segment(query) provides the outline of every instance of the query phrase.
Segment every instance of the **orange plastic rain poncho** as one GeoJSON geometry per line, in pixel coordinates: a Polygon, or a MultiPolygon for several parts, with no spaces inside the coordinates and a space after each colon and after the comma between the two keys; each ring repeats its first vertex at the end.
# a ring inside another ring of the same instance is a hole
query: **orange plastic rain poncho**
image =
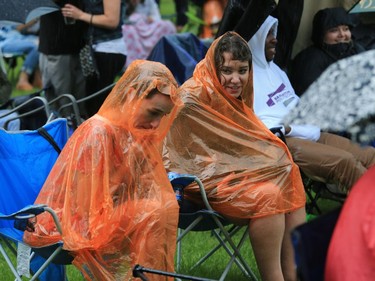
{"type": "MultiPolygon", "coordinates": [[[[242,100],[236,99],[225,92],[217,77],[214,61],[214,50],[221,36],[210,47],[205,58],[196,66],[193,76],[179,88],[178,93],[184,104],[167,137],[163,156],[167,170],[182,173],[189,173],[197,176],[203,181],[210,202],[215,210],[232,217],[244,219],[261,217],[269,215],[288,212],[303,207],[305,203],[305,194],[298,168],[294,163],[290,154],[285,144],[269,131],[255,115],[252,108],[253,100],[252,71],[243,89],[242,100]]],[[[186,188],[186,195],[197,201],[198,187],[186,188]]]]}
{"type": "MultiPolygon", "coordinates": [[[[150,91],[156,88],[174,100],[177,84],[169,70],[164,65],[155,62],[135,61],[129,67],[107,98],[97,114],[79,126],[67,143],[54,166],[35,203],[47,204],[57,212],[62,224],[63,236],[57,232],[49,215],[38,216],[36,231],[32,233],[25,233],[24,239],[34,246],[48,245],[61,239],[64,243],[64,249],[71,251],[75,257],[73,264],[79,268],[88,280],[131,280],[132,268],[135,264],[161,270],[173,271],[179,207],[161,159],[161,143],[165,136],[176,111],[175,108],[156,130],[135,129],[133,125],[133,117],[139,108],[140,101],[145,98],[150,91]]],[[[166,280],[159,276],[150,276],[150,280],[166,280]]]]}

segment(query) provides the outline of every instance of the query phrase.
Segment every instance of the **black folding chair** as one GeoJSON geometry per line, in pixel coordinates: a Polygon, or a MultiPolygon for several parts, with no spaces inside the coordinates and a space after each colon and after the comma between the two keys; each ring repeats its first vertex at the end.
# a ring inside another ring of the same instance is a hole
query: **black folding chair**
{"type": "Polygon", "coordinates": [[[229,260],[222,272],[219,280],[225,280],[234,262],[245,276],[251,280],[258,280],[250,267],[241,254],[240,250],[248,238],[248,225],[245,226],[235,225],[213,209],[208,201],[206,193],[203,184],[196,176],[184,174],[169,173],[169,178],[179,198],[184,187],[195,182],[199,187],[204,207],[200,207],[185,199],[181,202],[181,206],[179,220],[179,232],[177,240],[177,259],[176,270],[180,271],[181,259],[183,258],[182,247],[181,247],[183,238],[191,231],[206,231],[216,239],[218,243],[215,247],[202,257],[190,270],[191,271],[200,266],[217,252],[218,250],[223,248],[228,255],[229,260]],[[244,232],[240,236],[240,240],[237,245],[233,239],[234,235],[241,230],[244,232]]]}

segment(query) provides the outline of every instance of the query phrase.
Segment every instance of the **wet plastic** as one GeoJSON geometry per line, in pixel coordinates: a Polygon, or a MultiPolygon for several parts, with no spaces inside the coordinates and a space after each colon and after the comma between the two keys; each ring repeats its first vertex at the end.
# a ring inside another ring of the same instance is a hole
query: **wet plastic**
{"type": "MultiPolygon", "coordinates": [[[[177,84],[169,70],[158,62],[135,61],[129,67],[107,98],[98,113],[78,127],[64,148],[45,183],[35,203],[44,203],[56,210],[62,224],[63,235],[58,234],[50,217],[44,214],[38,217],[36,232],[30,233],[26,232],[24,238],[30,245],[41,246],[52,244],[60,240],[64,241],[64,248],[75,256],[73,263],[82,271],[87,280],[132,280],[132,267],[137,264],[160,270],[173,271],[179,207],[174,192],[162,163],[160,151],[162,142],[176,113],[176,108],[165,118],[157,130],[135,129],[134,124],[134,115],[139,109],[140,102],[155,88],[164,94],[170,95],[174,102],[177,84]]],[[[152,280],[166,279],[159,276],[152,276],[152,280]]]]}
{"type": "MultiPolygon", "coordinates": [[[[304,206],[305,202],[305,194],[298,167],[294,163],[285,143],[268,130],[261,121],[257,118],[252,109],[253,100],[252,71],[249,79],[243,88],[242,101],[227,94],[219,82],[214,64],[214,51],[219,38],[214,41],[203,60],[197,65],[192,78],[178,89],[178,93],[184,104],[167,137],[163,154],[165,165],[169,171],[196,175],[204,184],[211,205],[217,211],[230,217],[245,219],[261,217],[293,211],[304,206]]],[[[184,189],[185,197],[199,202],[199,190],[197,186],[189,186],[184,189]]]]}

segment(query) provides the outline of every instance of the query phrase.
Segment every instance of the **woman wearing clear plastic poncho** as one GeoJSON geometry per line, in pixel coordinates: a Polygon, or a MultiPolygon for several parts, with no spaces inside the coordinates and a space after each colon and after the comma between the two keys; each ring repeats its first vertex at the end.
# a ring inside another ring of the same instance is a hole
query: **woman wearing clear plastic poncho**
{"type": "MultiPolygon", "coordinates": [[[[38,216],[35,232],[25,232],[25,240],[33,246],[45,246],[63,240],[65,249],[74,255],[73,263],[84,275],[87,280],[132,280],[132,267],[136,264],[160,270],[173,271],[179,207],[161,159],[161,144],[177,111],[174,105],[177,84],[170,71],[160,63],[139,60],[132,63],[104,102],[98,113],[79,126],[67,143],[47,179],[36,201],[50,206],[56,211],[62,225],[62,236],[57,232],[49,214],[38,216]]],[[[154,275],[151,280],[163,280],[167,279],[154,275]]]]}
{"type": "MultiPolygon", "coordinates": [[[[167,170],[179,173],[188,173],[199,177],[204,184],[210,203],[215,210],[231,219],[249,224],[250,229],[249,234],[259,271],[263,281],[296,280],[296,274],[293,248],[291,243],[290,232],[294,227],[305,221],[305,193],[298,168],[293,162],[286,145],[266,128],[253,112],[253,95],[251,61],[251,55],[247,42],[234,32],[228,32],[213,42],[205,57],[196,67],[192,78],[187,81],[178,89],[177,93],[184,103],[167,136],[164,148],[163,159],[167,170]]],[[[190,186],[185,189],[185,196],[199,203],[199,190],[197,186],[190,186]]]]}

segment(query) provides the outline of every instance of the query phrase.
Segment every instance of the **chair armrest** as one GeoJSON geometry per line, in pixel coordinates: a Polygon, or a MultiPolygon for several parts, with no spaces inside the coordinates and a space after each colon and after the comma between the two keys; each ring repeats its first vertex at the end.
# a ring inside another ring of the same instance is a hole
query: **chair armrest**
{"type": "Polygon", "coordinates": [[[47,206],[43,204],[39,204],[37,205],[29,205],[11,214],[7,215],[0,213],[0,219],[12,220],[21,219],[26,219],[34,217],[44,212],[44,207],[46,207],[47,206]]]}
{"type": "Polygon", "coordinates": [[[199,187],[203,202],[205,206],[205,208],[212,211],[213,210],[208,201],[208,199],[203,184],[198,177],[188,174],[180,174],[173,172],[168,172],[168,177],[173,187],[179,186],[183,188],[187,186],[193,182],[196,182],[199,187]]]}
{"type": "Polygon", "coordinates": [[[35,205],[29,205],[11,214],[5,215],[7,214],[0,213],[0,221],[1,219],[10,220],[15,220],[15,228],[24,231],[26,230],[27,223],[29,219],[35,217],[44,212],[49,212],[52,217],[56,226],[57,230],[62,234],[62,230],[61,225],[57,216],[54,210],[44,204],[37,204],[35,205]]]}

